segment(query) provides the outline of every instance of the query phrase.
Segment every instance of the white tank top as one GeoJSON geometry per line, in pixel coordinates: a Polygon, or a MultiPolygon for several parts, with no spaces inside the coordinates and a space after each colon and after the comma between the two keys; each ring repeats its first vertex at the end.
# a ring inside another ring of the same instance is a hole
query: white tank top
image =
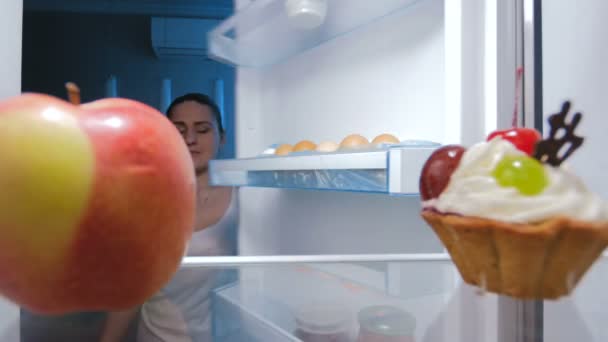
{"type": "MultiPolygon", "coordinates": [[[[200,342],[211,341],[211,317],[210,313],[211,291],[215,288],[225,283],[225,272],[220,269],[200,268],[178,269],[170,282],[158,293],[142,306],[137,341],[142,342],[200,342]]],[[[237,196],[237,191],[233,189],[230,203],[223,217],[214,225],[194,233],[189,243],[186,255],[191,256],[209,256],[236,255],[236,236],[238,223],[237,196]]]]}

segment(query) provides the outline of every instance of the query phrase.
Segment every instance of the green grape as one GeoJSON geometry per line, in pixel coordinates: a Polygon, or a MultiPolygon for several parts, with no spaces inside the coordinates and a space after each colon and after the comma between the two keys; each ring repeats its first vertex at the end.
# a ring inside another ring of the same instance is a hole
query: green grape
{"type": "Polygon", "coordinates": [[[497,181],[500,186],[507,187],[514,187],[518,189],[521,194],[530,196],[541,193],[548,184],[547,176],[541,163],[535,159],[527,156],[505,156],[496,166],[492,173],[492,175],[497,181]]]}

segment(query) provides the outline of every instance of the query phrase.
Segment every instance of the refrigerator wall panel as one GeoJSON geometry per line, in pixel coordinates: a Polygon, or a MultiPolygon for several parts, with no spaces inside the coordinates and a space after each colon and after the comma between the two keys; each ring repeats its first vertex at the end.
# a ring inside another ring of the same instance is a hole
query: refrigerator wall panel
{"type": "Polygon", "coordinates": [[[385,195],[362,195],[346,193],[266,189],[244,188],[240,191],[242,204],[239,240],[240,253],[246,255],[290,254],[334,254],[389,253],[440,252],[442,247],[430,229],[419,217],[419,199],[415,197],[392,197],[385,195]]]}
{"type": "MultiPolygon", "coordinates": [[[[575,132],[586,139],[581,148],[567,161],[577,174],[583,177],[589,188],[608,199],[608,184],[605,171],[608,167],[608,157],[605,152],[606,132],[608,125],[608,107],[605,102],[608,89],[608,47],[606,35],[608,31],[608,23],[605,19],[605,15],[608,11],[608,2],[600,0],[585,0],[574,3],[564,0],[542,1],[543,11],[543,104],[545,119],[550,115],[559,111],[564,100],[572,100],[572,113],[580,110],[583,114],[583,119],[575,132]]],[[[548,134],[548,127],[544,126],[545,134],[548,134]]]]}
{"type": "MultiPolygon", "coordinates": [[[[591,190],[608,200],[608,183],[605,170],[608,166],[608,156],[605,151],[606,147],[606,130],[608,126],[607,106],[605,102],[608,89],[608,46],[606,36],[608,24],[604,17],[608,11],[608,2],[601,0],[585,0],[574,3],[564,0],[542,1],[543,104],[545,121],[549,115],[559,112],[563,100],[572,100],[571,112],[582,111],[583,118],[577,129],[577,135],[585,137],[585,143],[566,162],[583,180],[591,190]]],[[[583,280],[573,296],[563,301],[560,305],[551,303],[545,306],[545,340],[560,342],[575,339],[589,341],[603,341],[608,339],[608,331],[605,327],[605,285],[608,280],[608,269],[606,260],[596,262],[592,270],[583,280]]],[[[546,136],[549,129],[545,123],[544,130],[546,136]]]]}

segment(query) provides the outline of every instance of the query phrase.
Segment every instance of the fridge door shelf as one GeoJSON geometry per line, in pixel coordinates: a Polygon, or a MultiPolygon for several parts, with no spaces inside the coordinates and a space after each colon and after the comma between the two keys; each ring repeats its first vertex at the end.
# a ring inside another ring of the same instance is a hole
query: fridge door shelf
{"type": "Polygon", "coordinates": [[[420,192],[418,184],[421,169],[427,159],[437,146],[427,147],[401,147],[370,151],[327,153],[312,153],[294,154],[287,156],[264,156],[252,158],[210,161],[210,184],[217,186],[242,186],[318,190],[362,192],[398,195],[416,195],[420,192]]]}
{"type": "Polygon", "coordinates": [[[403,12],[421,0],[305,0],[257,0],[228,18],[208,34],[208,42],[209,56],[216,60],[237,66],[250,67],[261,67],[273,65],[340,36],[356,31],[383,18],[403,12]]]}

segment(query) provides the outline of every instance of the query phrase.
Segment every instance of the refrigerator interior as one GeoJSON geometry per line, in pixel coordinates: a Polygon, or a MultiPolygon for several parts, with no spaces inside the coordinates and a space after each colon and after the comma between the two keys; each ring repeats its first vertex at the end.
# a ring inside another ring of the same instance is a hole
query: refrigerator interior
{"type": "MultiPolygon", "coordinates": [[[[486,59],[486,45],[483,27],[496,25],[496,20],[487,22],[482,1],[426,1],[400,1],[409,5],[363,28],[352,31],[270,65],[259,67],[239,67],[237,71],[236,136],[237,158],[255,158],[272,145],[303,140],[340,142],[347,135],[357,133],[371,139],[382,133],[391,133],[402,139],[419,139],[443,144],[475,142],[483,138],[487,129],[497,125],[497,103],[487,103],[483,94],[496,92],[496,80],[489,80],[494,85],[483,88],[485,68],[491,65],[486,59]]],[[[451,340],[451,334],[462,335],[462,340],[496,340],[498,332],[497,319],[497,296],[487,295],[477,301],[474,289],[456,285],[457,278],[453,268],[445,261],[439,266],[424,262],[426,253],[441,257],[443,248],[432,232],[419,216],[420,197],[334,191],[312,191],[304,187],[290,190],[247,187],[240,188],[239,251],[241,256],[278,256],[272,260],[284,264],[289,258],[280,261],[281,256],[315,256],[321,258],[332,256],[343,260],[334,264],[312,267],[339,275],[348,281],[371,286],[380,284],[378,291],[383,294],[373,298],[347,297],[361,306],[377,302],[400,302],[399,295],[414,307],[422,327],[418,339],[451,340]],[[448,326],[447,330],[437,329],[439,335],[427,334],[434,319],[448,326]],[[352,263],[359,255],[372,255],[385,261],[352,263]],[[390,263],[390,254],[408,255],[410,263],[390,263]],[[438,318],[450,314],[457,312],[455,320],[438,318]],[[484,321],[477,329],[470,317],[484,321]],[[475,316],[460,313],[464,309],[473,311],[475,316]]],[[[216,309],[221,311],[217,322],[234,321],[235,315],[244,319],[235,323],[241,330],[233,335],[219,327],[216,336],[244,338],[239,333],[260,333],[259,340],[293,340],[292,325],[282,306],[298,307],[303,304],[293,298],[299,296],[305,302],[330,290],[317,288],[323,283],[297,273],[295,264],[277,265],[270,263],[263,267],[239,266],[239,282],[217,292],[216,309]],[[263,332],[257,332],[255,324],[261,324],[263,332]]],[[[367,1],[341,2],[344,13],[333,17],[328,14],[325,25],[372,5],[367,1]]],[[[241,25],[235,24],[232,34],[246,41],[258,33],[249,20],[241,25]]],[[[282,27],[266,28],[276,21],[272,18],[261,22],[259,30],[277,35],[276,41],[284,40],[282,27]]],[[[257,3],[242,1],[242,11],[249,11],[257,3]]],[[[233,48],[235,59],[244,57],[233,48]]],[[[272,35],[265,44],[272,45],[272,35]]],[[[423,160],[416,166],[421,169],[423,160]]]]}
{"type": "MultiPolygon", "coordinates": [[[[272,144],[293,143],[303,139],[340,141],[346,134],[359,133],[371,138],[380,133],[389,132],[404,138],[415,138],[436,141],[444,144],[453,142],[467,144],[480,140],[488,131],[509,122],[515,90],[504,73],[514,73],[516,51],[509,50],[503,30],[513,29],[513,23],[504,23],[504,17],[492,18],[492,11],[512,11],[506,3],[495,4],[491,1],[429,1],[420,1],[398,15],[388,17],[363,30],[340,37],[275,64],[261,68],[239,68],[237,90],[237,157],[243,158],[255,157],[272,144]],[[498,41],[487,40],[487,36],[495,34],[498,41]]],[[[439,252],[442,248],[428,229],[418,218],[419,200],[414,197],[393,197],[384,195],[257,188],[241,188],[241,249],[243,255],[406,253],[415,256],[419,253],[439,252]]],[[[560,301],[544,303],[544,335],[552,341],[563,341],[577,337],[595,341],[603,340],[605,334],[600,321],[603,312],[598,286],[604,282],[605,262],[603,258],[593,268],[572,296],[560,301]]],[[[523,327],[516,328],[513,308],[521,304],[510,299],[472,295],[465,292],[449,292],[462,307],[483,314],[458,316],[456,340],[481,341],[521,338],[526,333],[523,327]],[[479,315],[487,320],[479,328],[479,315]],[[499,301],[507,302],[500,309],[499,301]]],[[[241,272],[243,282],[222,290],[217,295],[227,301],[244,300],[260,289],[255,270],[244,267],[241,272]]],[[[253,303],[235,311],[254,313],[269,323],[275,333],[289,331],[283,324],[274,322],[267,306],[253,303]]],[[[348,278],[364,281],[372,269],[388,269],[367,263],[356,269],[339,264],[334,267],[348,278]]],[[[545,113],[550,113],[546,98],[565,96],[547,94],[552,87],[566,87],[571,95],[586,88],[583,79],[578,83],[554,82],[543,90],[545,113]]],[[[561,9],[563,16],[572,9],[564,3],[554,3],[543,28],[548,33],[565,20],[554,15],[561,9]]],[[[588,53],[584,57],[598,62],[603,54],[593,55],[590,39],[580,39],[578,31],[567,28],[569,38],[577,37],[588,53]]],[[[544,48],[554,55],[560,54],[559,33],[548,39],[543,32],[544,48]]],[[[445,277],[435,274],[424,284],[437,283],[450,287],[445,277]]],[[[550,67],[544,70],[545,87],[557,72],[550,67]]],[[[264,286],[284,276],[270,272],[264,286]]],[[[552,58],[549,64],[563,73],[564,66],[552,58]]],[[[575,48],[563,58],[575,64],[575,48]]],[[[421,308],[422,315],[431,315],[433,304],[421,308]]],[[[584,176],[591,184],[601,182],[601,177],[584,176]]],[[[576,11],[594,11],[594,7],[588,3],[576,11]]],[[[595,30],[600,23],[592,20],[587,30],[595,30]]],[[[450,317],[450,305],[438,311],[450,317]]],[[[417,336],[423,340],[435,341],[443,339],[417,336]]],[[[584,31],[585,37],[599,37],[584,31]]],[[[411,283],[414,277],[405,276],[411,283]]]]}
{"type": "MultiPolygon", "coordinates": [[[[296,341],[294,311],[311,303],[349,302],[352,334],[357,332],[354,316],[361,308],[374,304],[390,304],[415,315],[417,341],[501,341],[518,329],[497,310],[500,298],[463,285],[457,271],[441,252],[443,247],[419,217],[419,197],[260,188],[241,188],[240,193],[240,253],[244,256],[276,255],[275,262],[219,266],[239,273],[239,280],[214,291],[214,332],[217,340],[296,341]],[[340,256],[333,262],[324,262],[279,260],[282,255],[328,255],[340,256]],[[361,254],[374,254],[374,261],[367,260],[361,254]]],[[[423,139],[443,143],[467,143],[479,140],[500,118],[485,101],[484,75],[484,29],[487,17],[476,9],[483,1],[423,0],[362,30],[349,33],[279,63],[261,68],[239,68],[237,87],[237,157],[254,157],[270,145],[283,142],[294,143],[302,139],[339,141],[346,135],[357,132],[370,138],[389,131],[403,139],[423,139]]],[[[574,169],[604,197],[608,192],[601,171],[604,161],[598,141],[602,135],[601,101],[607,68],[602,64],[608,53],[602,35],[608,25],[600,19],[608,7],[598,0],[574,6],[562,0],[544,1],[544,112],[550,114],[565,96],[574,98],[576,107],[588,113],[580,131],[590,138],[573,159],[574,169]],[[564,39],[572,45],[564,52],[564,39]]],[[[605,341],[608,335],[603,319],[608,312],[608,298],[603,290],[608,279],[608,261],[602,257],[587,274],[571,297],[558,301],[544,303],[545,341],[605,341]]],[[[0,4],[0,16],[8,29],[1,32],[4,82],[0,83],[0,96],[5,97],[19,93],[21,1],[7,1],[0,4]]],[[[18,309],[0,300],[0,341],[18,341],[18,309]]],[[[243,7],[248,1],[237,1],[243,7]]]]}
{"type": "MultiPolygon", "coordinates": [[[[475,120],[462,117],[461,85],[466,80],[459,75],[482,56],[483,44],[475,45],[465,53],[461,50],[462,32],[460,13],[445,15],[453,4],[440,0],[418,1],[363,28],[350,32],[272,65],[256,68],[241,67],[237,72],[237,125],[236,142],[238,158],[255,157],[271,145],[296,142],[307,139],[317,142],[328,140],[339,142],[347,135],[357,133],[371,139],[382,133],[391,133],[402,139],[422,139],[441,143],[460,142],[464,133],[468,138],[483,136],[483,116],[481,111],[466,111],[480,116],[475,120]]],[[[380,195],[251,188],[241,188],[240,193],[240,253],[244,255],[299,254],[414,253],[442,251],[439,242],[418,216],[420,200],[416,197],[395,197],[380,195]]],[[[364,11],[366,2],[358,1],[343,12],[364,11]]],[[[483,22],[483,13],[468,13],[471,22],[483,22]]],[[[328,15],[326,20],[341,19],[328,15]]],[[[280,36],[281,27],[275,29],[280,36]]]]}

